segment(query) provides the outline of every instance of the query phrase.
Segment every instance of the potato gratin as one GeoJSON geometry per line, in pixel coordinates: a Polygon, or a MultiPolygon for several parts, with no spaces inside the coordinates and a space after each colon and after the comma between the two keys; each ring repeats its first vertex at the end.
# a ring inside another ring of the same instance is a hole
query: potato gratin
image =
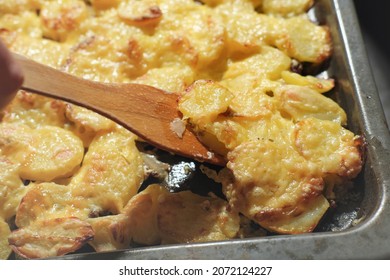
{"type": "Polygon", "coordinates": [[[334,87],[334,80],[301,74],[302,65],[321,65],[331,56],[332,44],[328,28],[311,22],[306,13],[313,4],[312,0],[90,0],[0,0],[0,35],[10,49],[37,61],[89,80],[121,83],[130,82],[147,84],[172,92],[180,92],[179,108],[185,121],[197,132],[201,140],[214,151],[224,155],[228,161],[227,166],[218,172],[204,168],[204,172],[222,185],[223,195],[202,196],[189,191],[173,193],[156,183],[139,190],[146,177],[143,158],[135,136],[110,120],[78,106],[21,91],[1,115],[0,132],[0,258],[7,259],[13,251],[23,258],[40,258],[57,256],[76,251],[88,244],[98,252],[144,245],[213,241],[264,235],[266,231],[287,234],[311,232],[326,212],[335,186],[341,186],[358,175],[362,167],[362,139],[346,129],[346,115],[342,108],[325,94],[334,87]],[[254,229],[252,223],[261,226],[254,229]]]}

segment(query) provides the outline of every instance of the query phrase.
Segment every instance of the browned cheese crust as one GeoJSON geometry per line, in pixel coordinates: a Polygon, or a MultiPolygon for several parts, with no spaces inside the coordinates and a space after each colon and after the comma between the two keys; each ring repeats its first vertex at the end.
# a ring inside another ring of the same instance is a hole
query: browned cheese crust
{"type": "Polygon", "coordinates": [[[220,173],[212,176],[217,182],[222,182],[224,199],[214,195],[200,196],[191,192],[170,193],[160,185],[151,185],[140,191],[145,175],[144,160],[136,144],[137,137],[110,120],[83,108],[23,91],[1,112],[0,135],[0,258],[7,259],[12,250],[22,258],[53,257],[73,252],[89,243],[97,252],[128,248],[132,246],[212,241],[265,235],[265,229],[279,233],[295,234],[312,231],[327,210],[334,186],[356,177],[362,167],[363,140],[346,129],[347,119],[344,110],[326,95],[334,86],[334,80],[301,74],[298,70],[304,63],[318,66],[327,61],[331,55],[333,46],[328,28],[312,22],[306,13],[314,4],[314,0],[141,0],[60,0],[9,0],[0,2],[0,36],[11,50],[47,65],[89,80],[119,83],[142,83],[180,94],[179,109],[183,115],[182,123],[191,125],[202,141],[214,151],[226,157],[228,164],[220,173]]]}

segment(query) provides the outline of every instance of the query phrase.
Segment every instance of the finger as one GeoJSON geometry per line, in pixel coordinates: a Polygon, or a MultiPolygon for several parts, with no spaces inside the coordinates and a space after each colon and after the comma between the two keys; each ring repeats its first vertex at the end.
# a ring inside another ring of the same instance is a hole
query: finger
{"type": "Polygon", "coordinates": [[[11,54],[5,45],[0,41],[0,108],[2,108],[11,101],[22,84],[23,82],[23,75],[22,70],[18,64],[14,60],[11,54]]]}

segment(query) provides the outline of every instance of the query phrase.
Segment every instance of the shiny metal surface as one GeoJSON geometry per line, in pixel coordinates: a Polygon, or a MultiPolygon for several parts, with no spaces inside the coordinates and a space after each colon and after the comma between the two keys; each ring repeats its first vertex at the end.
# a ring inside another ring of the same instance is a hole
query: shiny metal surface
{"type": "Polygon", "coordinates": [[[387,26],[390,26],[390,18],[388,15],[388,11],[381,5],[375,5],[375,3],[364,0],[354,0],[355,5],[360,24],[362,31],[364,41],[366,46],[371,67],[381,100],[388,125],[390,122],[390,79],[388,74],[388,70],[390,67],[390,57],[389,53],[390,47],[390,39],[388,36],[384,36],[384,32],[387,26]]]}
{"type": "MultiPolygon", "coordinates": [[[[332,228],[325,232],[316,232],[308,234],[289,236],[283,235],[241,240],[233,240],[220,242],[167,246],[158,246],[103,253],[89,253],[64,256],[63,259],[390,259],[390,244],[389,240],[390,220],[390,136],[379,97],[368,60],[353,2],[352,0],[318,0],[312,12],[320,23],[326,23],[330,28],[334,42],[334,55],[330,63],[329,68],[324,75],[338,78],[334,96],[346,111],[349,118],[349,129],[365,136],[367,143],[366,163],[361,175],[354,183],[356,188],[361,188],[363,196],[355,213],[360,220],[357,224],[346,229],[341,228],[337,230],[332,228]]],[[[342,213],[339,219],[344,219],[342,213]]]]}

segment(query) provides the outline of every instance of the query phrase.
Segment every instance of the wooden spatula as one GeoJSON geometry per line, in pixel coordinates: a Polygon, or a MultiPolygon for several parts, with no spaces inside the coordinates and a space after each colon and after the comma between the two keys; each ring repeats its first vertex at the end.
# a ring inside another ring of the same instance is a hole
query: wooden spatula
{"type": "Polygon", "coordinates": [[[224,158],[208,150],[198,139],[194,133],[186,128],[182,136],[172,127],[174,123],[178,123],[181,117],[177,107],[178,95],[174,93],[169,93],[153,87],[137,84],[113,84],[99,83],[81,79],[33,61],[17,54],[12,55],[21,66],[25,77],[22,89],[50,97],[57,98],[92,110],[120,124],[149,143],[161,149],[199,161],[222,165],[226,162],[224,158]]]}

